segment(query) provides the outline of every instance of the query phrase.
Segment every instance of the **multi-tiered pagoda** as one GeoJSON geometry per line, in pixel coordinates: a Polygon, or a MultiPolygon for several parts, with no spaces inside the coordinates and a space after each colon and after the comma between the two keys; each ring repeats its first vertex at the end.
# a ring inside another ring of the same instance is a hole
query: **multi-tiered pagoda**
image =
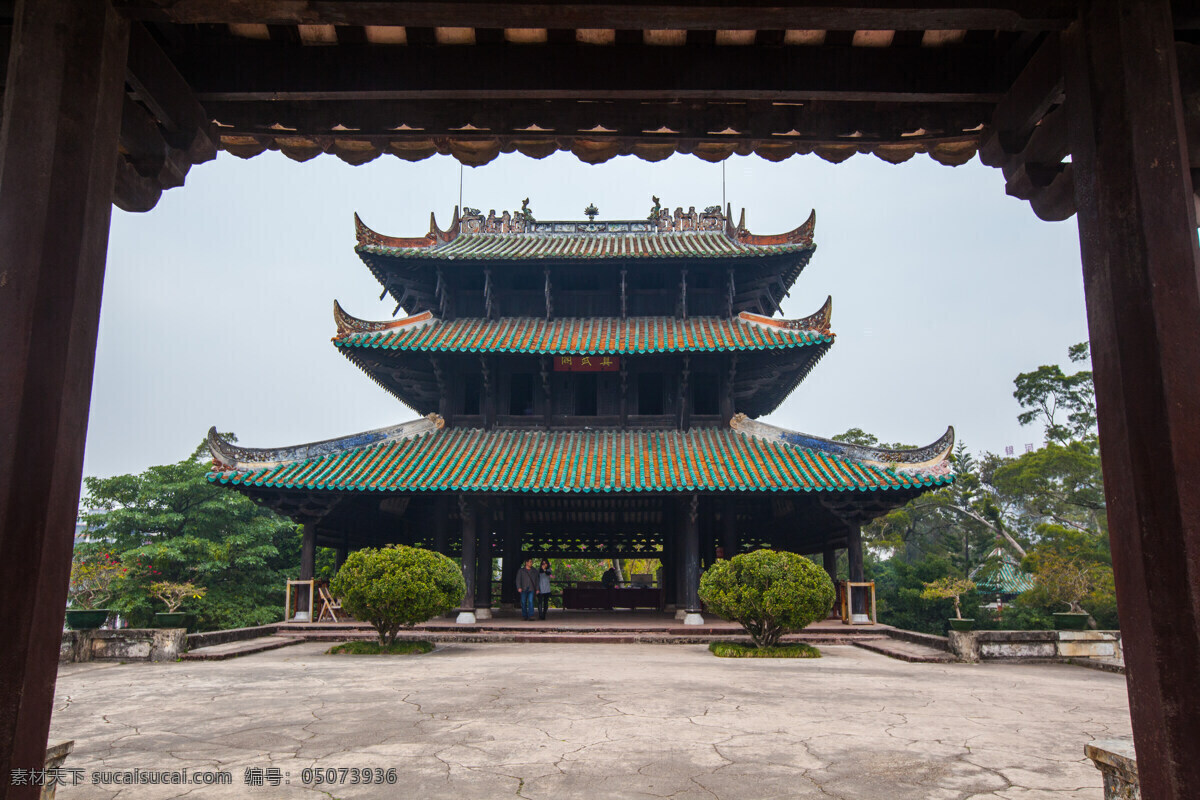
{"type": "Polygon", "coordinates": [[[821,556],[832,573],[838,548],[848,550],[850,580],[862,580],[860,525],[948,481],[953,429],[933,444],[916,450],[889,450],[840,443],[754,421],[778,407],[833,344],[830,300],[804,319],[779,319],[780,304],[812,256],[815,215],[787,234],[756,236],[717,207],[671,215],[656,203],[647,221],[536,221],[528,210],[496,216],[467,209],[443,232],[434,221],[424,237],[398,238],[377,234],[356,217],[357,253],[406,317],[383,321],[360,321],[334,303],[335,347],[421,418],[397,426],[294,447],[255,450],[233,446],[210,431],[214,482],[233,487],[305,525],[302,577],[312,577],[315,546],[334,547],[342,558],[353,548],[403,542],[461,556],[467,588],[460,622],[490,613],[492,558],[504,559],[503,602],[512,602],[513,572],[524,557],[661,558],[665,601],[699,624],[698,582],[702,567],[716,558],[765,547],[821,556]]]}

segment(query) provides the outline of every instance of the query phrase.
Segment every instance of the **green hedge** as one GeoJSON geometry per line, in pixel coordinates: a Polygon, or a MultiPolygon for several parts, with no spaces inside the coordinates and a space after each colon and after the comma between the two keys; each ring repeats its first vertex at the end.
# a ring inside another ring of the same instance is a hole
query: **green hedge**
{"type": "Polygon", "coordinates": [[[465,584],[458,565],[450,558],[425,549],[396,545],[381,549],[365,548],[351,553],[331,582],[331,591],[341,600],[342,608],[359,620],[369,622],[379,633],[381,646],[390,645],[400,627],[411,627],[458,606],[465,592],[465,584]]]}
{"type": "Polygon", "coordinates": [[[794,553],[759,550],[716,562],[701,578],[699,595],[708,608],[720,616],[742,624],[758,647],[768,647],[776,644],[782,635],[802,629],[813,622],[826,618],[832,608],[835,592],[833,584],[825,571],[810,560],[794,553]]]}

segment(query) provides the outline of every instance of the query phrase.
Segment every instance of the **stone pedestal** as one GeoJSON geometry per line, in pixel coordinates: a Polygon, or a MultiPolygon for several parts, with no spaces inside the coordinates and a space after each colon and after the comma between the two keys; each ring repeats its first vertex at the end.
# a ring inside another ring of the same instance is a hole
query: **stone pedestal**
{"type": "Polygon", "coordinates": [[[475,608],[475,616],[476,620],[487,620],[492,619],[492,612],[491,608],[475,608]]]}
{"type": "MultiPolygon", "coordinates": [[[[73,750],[74,740],[48,743],[46,752],[45,767],[47,771],[62,769],[67,757],[73,750]]],[[[54,781],[47,781],[41,788],[39,800],[54,800],[58,783],[54,781]]]]}
{"type": "Polygon", "coordinates": [[[704,625],[704,620],[701,614],[696,612],[689,612],[684,615],[683,622],[684,625],[695,626],[704,625]]]}
{"type": "Polygon", "coordinates": [[[473,611],[463,610],[458,613],[456,620],[455,619],[456,624],[476,624],[476,616],[473,611]]]}
{"type": "Polygon", "coordinates": [[[1134,746],[1132,739],[1113,739],[1111,740],[1097,740],[1085,746],[1085,753],[1102,773],[1104,786],[1104,800],[1140,800],[1141,796],[1134,746]]]}

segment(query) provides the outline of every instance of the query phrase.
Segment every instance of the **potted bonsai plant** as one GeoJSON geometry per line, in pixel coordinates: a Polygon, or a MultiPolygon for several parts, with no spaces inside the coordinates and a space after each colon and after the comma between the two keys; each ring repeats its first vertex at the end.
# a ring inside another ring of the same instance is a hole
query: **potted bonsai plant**
{"type": "Polygon", "coordinates": [[[958,631],[968,631],[973,628],[974,618],[963,618],[961,614],[961,596],[975,588],[975,584],[970,579],[962,579],[948,576],[932,582],[925,583],[921,598],[927,600],[952,599],[956,616],[948,621],[952,629],[958,631]]]}
{"type": "Polygon", "coordinates": [[[1093,590],[1095,582],[1094,570],[1096,565],[1092,563],[1084,563],[1079,558],[1051,552],[1040,554],[1034,580],[1050,603],[1066,605],[1067,610],[1063,612],[1054,612],[1055,628],[1061,630],[1083,630],[1087,625],[1090,616],[1081,604],[1093,590]]]}
{"type": "Polygon", "coordinates": [[[167,608],[166,612],[155,612],[155,622],[157,627],[166,628],[187,627],[187,613],[177,611],[186,599],[201,599],[206,593],[206,588],[197,586],[190,582],[176,582],[162,581],[153,583],[150,587],[150,595],[164,603],[167,608]]]}
{"type": "Polygon", "coordinates": [[[99,628],[104,624],[111,612],[102,605],[109,600],[114,585],[121,573],[121,564],[110,554],[105,553],[93,558],[75,560],[72,564],[69,589],[69,607],[66,612],[66,624],[73,630],[87,630],[99,628]]]}

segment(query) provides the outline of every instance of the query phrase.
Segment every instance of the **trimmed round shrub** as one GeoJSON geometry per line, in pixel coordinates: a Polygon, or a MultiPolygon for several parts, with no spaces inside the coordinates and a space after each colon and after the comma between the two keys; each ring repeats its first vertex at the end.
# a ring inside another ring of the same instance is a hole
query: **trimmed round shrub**
{"type": "Polygon", "coordinates": [[[411,627],[458,606],[465,592],[465,583],[457,564],[446,556],[425,549],[399,545],[378,549],[366,548],[352,552],[330,583],[331,592],[341,600],[342,608],[357,619],[371,624],[379,634],[381,647],[390,645],[401,627],[411,627]]]}
{"type": "Polygon", "coordinates": [[[759,550],[738,555],[729,560],[718,561],[705,572],[700,582],[699,595],[709,609],[722,617],[741,624],[758,647],[774,646],[782,635],[800,630],[813,622],[826,618],[832,608],[835,596],[833,583],[824,570],[805,557],[793,553],[759,550]]]}

